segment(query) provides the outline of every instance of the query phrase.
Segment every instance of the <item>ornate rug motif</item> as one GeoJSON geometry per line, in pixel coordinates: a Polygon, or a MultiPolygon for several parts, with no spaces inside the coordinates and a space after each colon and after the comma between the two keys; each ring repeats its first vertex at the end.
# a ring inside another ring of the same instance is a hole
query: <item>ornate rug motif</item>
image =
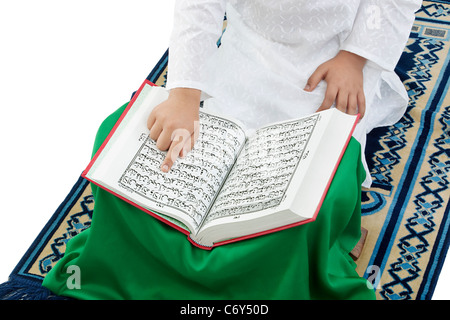
{"type": "Polygon", "coordinates": [[[421,10],[417,11],[416,19],[407,45],[396,69],[408,92],[410,102],[404,117],[395,125],[374,130],[368,138],[366,156],[371,172],[373,183],[372,189],[363,191],[363,209],[362,226],[369,230],[367,240],[361,256],[357,262],[359,274],[364,276],[375,286],[378,299],[431,299],[432,294],[449,245],[447,237],[449,222],[448,215],[450,156],[450,97],[448,92],[450,71],[449,61],[450,37],[450,3],[446,1],[424,1],[421,10]]]}
{"type": "MultiPolygon", "coordinates": [[[[450,97],[448,92],[450,73],[449,59],[450,41],[450,1],[425,1],[419,11],[407,45],[396,69],[407,89],[410,99],[409,107],[403,118],[396,125],[375,129],[368,138],[366,157],[371,170],[373,185],[370,190],[363,190],[362,226],[369,230],[367,239],[361,255],[357,262],[357,271],[375,286],[378,299],[431,299],[449,245],[448,234],[450,221],[449,216],[450,128],[450,97]]],[[[77,182],[12,272],[8,282],[0,285],[0,299],[60,299],[41,286],[42,279],[64,254],[67,241],[90,226],[94,206],[94,202],[89,183],[81,177],[77,182]]],[[[168,52],[165,53],[146,79],[160,86],[165,86],[167,71],[168,52]]]]}

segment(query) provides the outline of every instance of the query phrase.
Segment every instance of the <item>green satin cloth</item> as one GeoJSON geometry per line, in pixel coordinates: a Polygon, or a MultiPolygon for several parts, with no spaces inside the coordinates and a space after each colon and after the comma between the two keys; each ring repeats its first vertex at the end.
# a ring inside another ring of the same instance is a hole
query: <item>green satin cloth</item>
{"type": "MultiPolygon", "coordinates": [[[[360,159],[361,155],[359,143],[353,138],[349,144],[321,209],[315,222],[267,235],[218,247],[208,251],[197,248],[188,241],[185,235],[94,185],[92,189],[95,199],[95,206],[91,227],[69,241],[64,256],[46,276],[42,284],[56,294],[81,299],[375,299],[374,292],[363,278],[359,277],[355,270],[356,265],[348,254],[360,238],[360,187],[365,175],[360,159]],[[71,265],[78,266],[80,290],[67,285],[68,278],[74,275],[71,265]]],[[[104,121],[98,131],[94,147],[94,153],[101,145],[124,109],[125,104],[104,121]]]]}

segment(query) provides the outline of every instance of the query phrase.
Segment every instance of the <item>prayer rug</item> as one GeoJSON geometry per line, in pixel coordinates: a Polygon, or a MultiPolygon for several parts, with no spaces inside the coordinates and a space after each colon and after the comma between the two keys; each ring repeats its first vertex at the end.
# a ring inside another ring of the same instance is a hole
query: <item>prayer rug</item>
{"type": "Polygon", "coordinates": [[[370,190],[363,190],[362,226],[368,230],[368,235],[361,255],[357,261],[359,274],[365,277],[375,285],[378,299],[431,299],[441,269],[448,249],[449,212],[450,132],[450,97],[448,90],[450,79],[449,53],[450,47],[450,1],[424,1],[422,7],[416,14],[416,20],[406,47],[396,69],[406,88],[410,99],[407,111],[401,120],[393,126],[380,128],[373,131],[368,138],[366,156],[371,172],[373,184],[370,190]]]}
{"type": "MultiPolygon", "coordinates": [[[[450,1],[425,1],[419,11],[407,45],[396,69],[407,89],[410,99],[409,107],[403,118],[393,126],[375,129],[368,137],[366,157],[371,169],[373,185],[369,190],[363,190],[362,226],[368,230],[367,239],[357,263],[357,271],[375,286],[377,299],[431,299],[441,269],[448,249],[450,177],[450,97],[448,91],[450,72],[450,1]]],[[[90,226],[94,206],[94,202],[89,183],[80,177],[64,200],[12,272],[8,281],[0,285],[0,299],[64,299],[53,295],[41,286],[42,280],[49,271],[64,254],[67,241],[90,226]]],[[[147,78],[156,85],[164,86],[166,81],[168,52],[166,52],[147,78]]]]}

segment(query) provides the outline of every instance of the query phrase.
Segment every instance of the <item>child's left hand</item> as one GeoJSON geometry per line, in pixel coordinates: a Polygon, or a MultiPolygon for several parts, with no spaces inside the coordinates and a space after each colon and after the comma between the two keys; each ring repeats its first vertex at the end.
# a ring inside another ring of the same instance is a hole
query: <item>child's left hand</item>
{"type": "Polygon", "coordinates": [[[322,79],[327,83],[327,87],[324,99],[321,106],[317,111],[328,109],[335,103],[336,108],[348,114],[355,114],[360,113],[361,119],[365,112],[365,97],[363,87],[363,69],[366,63],[366,59],[353,53],[346,51],[340,51],[334,58],[320,65],[310,77],[304,90],[310,92],[314,90],[322,79]]]}

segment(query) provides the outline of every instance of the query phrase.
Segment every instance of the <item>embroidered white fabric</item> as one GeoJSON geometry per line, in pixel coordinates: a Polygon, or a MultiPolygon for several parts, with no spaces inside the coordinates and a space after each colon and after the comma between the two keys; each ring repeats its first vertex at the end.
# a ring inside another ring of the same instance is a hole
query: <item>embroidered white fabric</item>
{"type": "MultiPolygon", "coordinates": [[[[309,77],[320,64],[332,58],[341,50],[346,50],[367,58],[368,62],[364,69],[364,88],[366,100],[366,114],[355,130],[354,136],[361,144],[364,151],[366,134],[375,127],[389,125],[398,121],[405,112],[408,100],[404,86],[393,70],[406,44],[416,12],[422,1],[418,0],[319,0],[315,1],[299,0],[180,0],[175,3],[174,23],[169,50],[169,59],[167,88],[188,87],[202,90],[205,108],[238,119],[251,130],[265,124],[297,117],[315,112],[323,100],[327,84],[323,80],[311,94],[303,90],[309,77]],[[225,12],[227,16],[227,27],[222,37],[220,49],[216,44],[222,33],[222,23],[225,12]]],[[[367,187],[371,184],[370,175],[364,160],[367,176],[363,185],[367,187]]]]}

